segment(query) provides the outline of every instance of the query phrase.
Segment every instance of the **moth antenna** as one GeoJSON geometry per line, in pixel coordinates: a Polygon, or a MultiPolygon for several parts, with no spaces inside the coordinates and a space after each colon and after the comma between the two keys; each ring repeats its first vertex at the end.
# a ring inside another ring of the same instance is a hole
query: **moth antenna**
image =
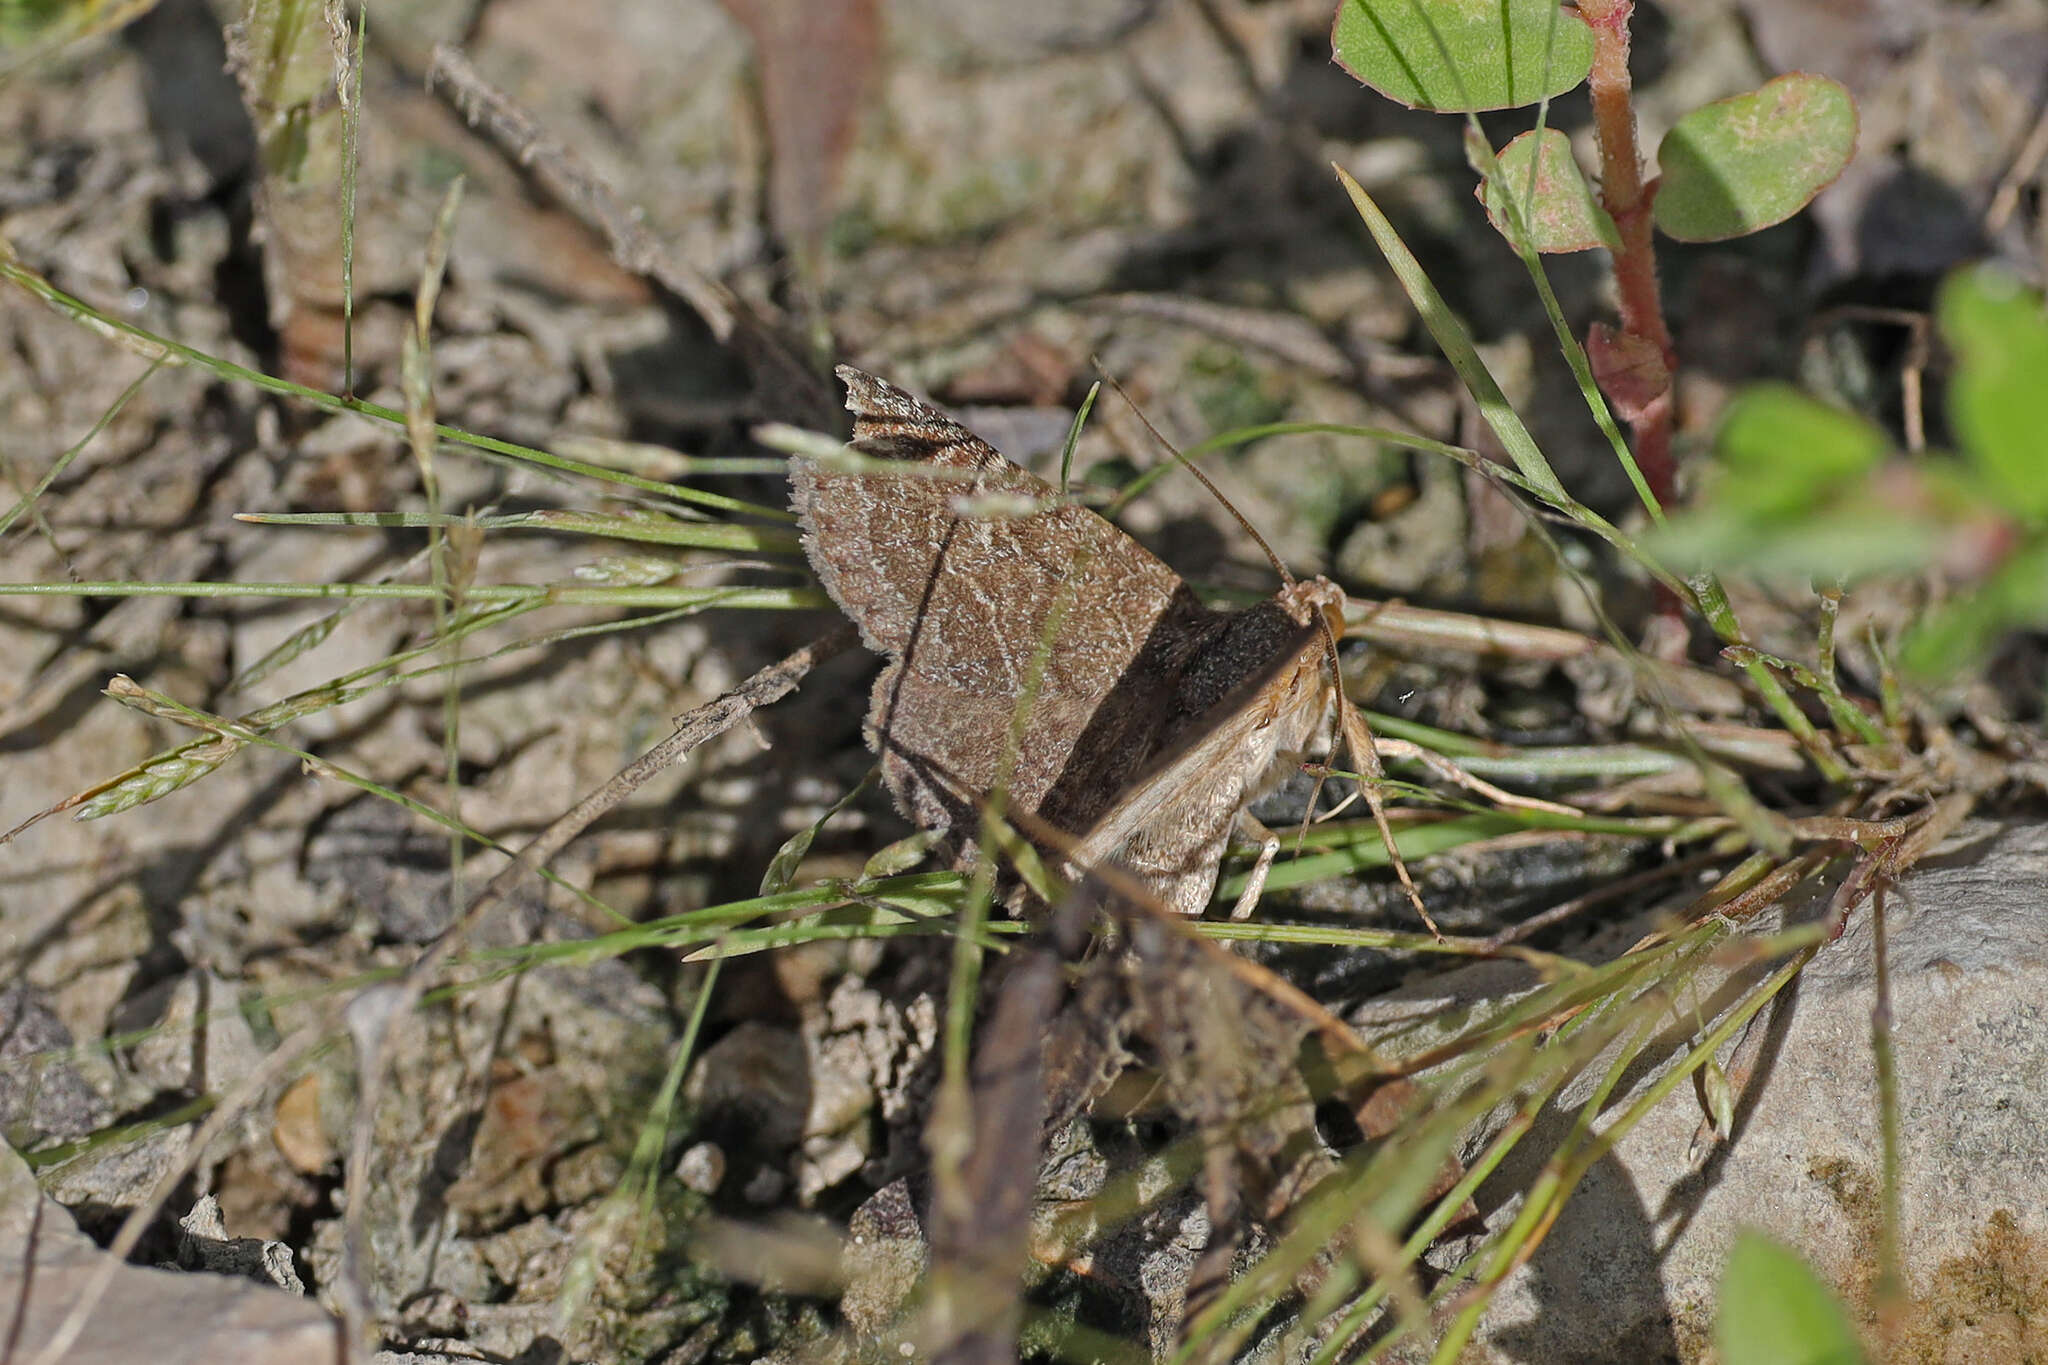
{"type": "Polygon", "coordinates": [[[1158,429],[1116,378],[1102,364],[1098,357],[1093,362],[1106,381],[1126,403],[1157,442],[1184,468],[1198,480],[1217,502],[1257,544],[1286,587],[1293,588],[1296,580],[1266,540],[1210,479],[1170,441],[1158,429]]]}

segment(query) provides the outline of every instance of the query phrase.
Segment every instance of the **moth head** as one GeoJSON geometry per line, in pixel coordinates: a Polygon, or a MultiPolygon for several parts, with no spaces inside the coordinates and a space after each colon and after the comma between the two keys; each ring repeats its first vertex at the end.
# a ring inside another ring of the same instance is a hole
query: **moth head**
{"type": "Polygon", "coordinates": [[[1324,642],[1323,661],[1328,667],[1330,684],[1336,691],[1341,704],[1341,676],[1338,669],[1337,645],[1346,630],[1345,611],[1347,599],[1342,589],[1326,578],[1319,576],[1313,579],[1291,582],[1280,591],[1279,599],[1284,609],[1302,626],[1320,626],[1324,642]]]}

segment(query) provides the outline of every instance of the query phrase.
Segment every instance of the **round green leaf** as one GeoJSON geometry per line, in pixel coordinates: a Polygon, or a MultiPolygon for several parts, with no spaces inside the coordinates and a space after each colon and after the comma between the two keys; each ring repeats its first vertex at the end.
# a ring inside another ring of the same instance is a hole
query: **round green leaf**
{"type": "Polygon", "coordinates": [[[1485,177],[1480,193],[1493,226],[1512,243],[1516,240],[1505,211],[1509,200],[1516,206],[1538,252],[1560,254],[1601,247],[1618,248],[1620,239],[1612,219],[1598,203],[1572,155],[1568,138],[1559,130],[1547,128],[1518,135],[1496,157],[1496,172],[1485,177]]]}
{"type": "Polygon", "coordinates": [[[1855,152],[1858,117],[1849,91],[1830,78],[1794,72],[1774,79],[1757,90],[1706,105],[1684,116],[1665,137],[1658,152],[1661,176],[1652,206],[1656,225],[1667,234],[1682,241],[1715,241],[1748,234],[1779,223],[1800,210],[1841,173],[1855,152]]]}
{"type": "Polygon", "coordinates": [[[2001,269],[1982,267],[1958,272],[1942,286],[1936,308],[1941,334],[1958,359],[1948,394],[1949,417],[1964,454],[1995,497],[2029,522],[2048,517],[2048,316],[2044,316],[2042,298],[2001,269]]]}
{"type": "Polygon", "coordinates": [[[1834,1296],[1796,1252],[1759,1233],[1745,1230],[1736,1237],[1722,1280],[1714,1332],[1715,1347],[1720,1361],[1747,1365],[1861,1365],[1865,1358],[1847,1318],[1834,1296]]]}
{"type": "Polygon", "coordinates": [[[1575,12],[1564,10],[1553,0],[1340,0],[1331,39],[1336,61],[1364,84],[1399,104],[1442,112],[1474,112],[1535,104],[1576,87],[1590,71],[1593,49],[1591,31],[1575,12]]]}

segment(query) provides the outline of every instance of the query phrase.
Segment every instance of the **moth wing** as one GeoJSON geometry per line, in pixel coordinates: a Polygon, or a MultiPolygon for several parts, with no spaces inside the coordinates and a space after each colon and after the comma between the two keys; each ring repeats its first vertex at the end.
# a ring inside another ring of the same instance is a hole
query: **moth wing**
{"type": "Polygon", "coordinates": [[[994,783],[1035,659],[1044,653],[1044,667],[1012,766],[1009,803],[1068,829],[1081,828],[1154,755],[1171,711],[1171,670],[1152,658],[1217,615],[1200,606],[1178,576],[1115,525],[1072,503],[946,416],[874,376],[843,366],[858,453],[902,464],[903,470],[842,472],[802,458],[792,461],[793,498],[807,554],[827,592],[858,625],[868,646],[891,660],[874,689],[868,727],[891,789],[912,820],[965,842],[976,828],[978,803],[994,783]]]}
{"type": "Polygon", "coordinates": [[[1280,754],[1299,749],[1314,735],[1326,714],[1328,690],[1322,676],[1323,642],[1318,627],[1301,627],[1267,667],[1245,680],[1169,746],[1087,830],[1064,859],[1071,869],[1083,870],[1107,863],[1119,865],[1150,888],[1167,907],[1188,915],[1200,914],[1213,894],[1220,858],[1234,822],[1280,754]]]}

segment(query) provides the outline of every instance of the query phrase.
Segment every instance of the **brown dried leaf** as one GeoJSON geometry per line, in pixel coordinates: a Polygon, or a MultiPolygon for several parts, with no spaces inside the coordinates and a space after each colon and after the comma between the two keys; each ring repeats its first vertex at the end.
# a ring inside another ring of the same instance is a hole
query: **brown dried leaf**
{"type": "Polygon", "coordinates": [[[723,6],[754,40],[763,111],[771,152],[767,206],[772,227],[801,261],[814,255],[832,214],[841,169],[856,130],[858,113],[879,53],[881,27],[878,0],[721,0],[723,6]]]}
{"type": "Polygon", "coordinates": [[[279,1151],[294,1169],[307,1176],[316,1176],[327,1170],[336,1161],[337,1153],[321,1121],[319,1111],[320,1078],[318,1073],[309,1073],[289,1087],[278,1099],[272,1126],[272,1139],[279,1151]]]}
{"type": "Polygon", "coordinates": [[[1594,322],[1587,338],[1588,357],[1599,386],[1623,421],[1633,422],[1645,413],[1650,404],[1669,394],[1671,375],[1656,344],[1632,334],[1620,333],[1602,323],[1594,322]]]}

